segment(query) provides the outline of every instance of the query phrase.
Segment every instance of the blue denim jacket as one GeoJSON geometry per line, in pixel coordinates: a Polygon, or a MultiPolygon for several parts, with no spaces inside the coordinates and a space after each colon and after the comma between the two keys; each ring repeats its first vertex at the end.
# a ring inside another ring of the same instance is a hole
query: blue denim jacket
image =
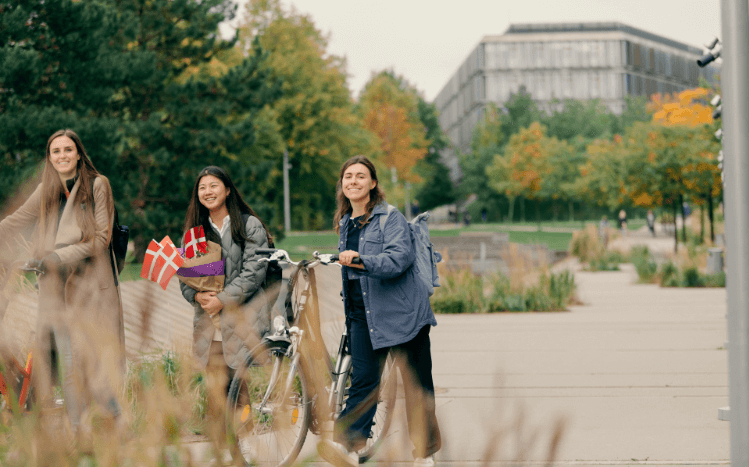
{"type": "MultiPolygon", "coordinates": [[[[359,242],[359,253],[366,270],[342,267],[343,291],[344,303],[347,314],[350,307],[347,295],[349,275],[348,269],[355,271],[360,278],[370,336],[374,349],[384,348],[404,343],[412,340],[424,325],[436,326],[437,322],[430,305],[428,292],[426,286],[418,277],[413,267],[415,255],[411,230],[403,214],[396,210],[391,212],[384,227],[384,233],[380,229],[379,216],[386,214],[386,204],[382,203],[374,208],[368,223],[363,228],[359,242]]],[[[340,222],[339,252],[345,251],[350,217],[347,213],[340,222]]]]}

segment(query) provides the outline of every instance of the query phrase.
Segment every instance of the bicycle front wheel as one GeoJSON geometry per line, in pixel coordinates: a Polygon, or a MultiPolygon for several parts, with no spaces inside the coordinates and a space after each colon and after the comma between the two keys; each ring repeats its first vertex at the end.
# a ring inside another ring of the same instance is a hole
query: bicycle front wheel
{"type": "Polygon", "coordinates": [[[247,364],[237,371],[230,386],[227,413],[227,421],[231,433],[235,435],[243,462],[247,465],[271,467],[284,467],[292,464],[297,457],[305,441],[311,418],[310,401],[307,386],[307,380],[299,365],[294,365],[288,354],[288,343],[280,342],[270,342],[259,346],[251,353],[247,364]]]}

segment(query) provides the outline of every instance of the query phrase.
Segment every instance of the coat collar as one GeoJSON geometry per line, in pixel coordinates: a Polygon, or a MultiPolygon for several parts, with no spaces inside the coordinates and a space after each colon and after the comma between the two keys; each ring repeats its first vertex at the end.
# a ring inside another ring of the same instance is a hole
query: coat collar
{"type": "MultiPolygon", "coordinates": [[[[387,204],[384,200],[374,207],[372,212],[368,220],[371,221],[374,216],[384,214],[387,212],[387,204]]],[[[347,224],[347,223],[351,217],[351,213],[349,212],[343,216],[343,217],[339,222],[339,227],[342,227],[347,224]]]]}
{"type": "MultiPolygon", "coordinates": [[[[80,176],[75,182],[73,186],[70,190],[70,194],[62,214],[57,231],[55,241],[55,245],[70,245],[80,242],[83,235],[77,220],[76,214],[82,207],[82,203],[76,203],[76,196],[80,186],[80,176]]],[[[87,210],[94,208],[86,206],[87,210]]]]}

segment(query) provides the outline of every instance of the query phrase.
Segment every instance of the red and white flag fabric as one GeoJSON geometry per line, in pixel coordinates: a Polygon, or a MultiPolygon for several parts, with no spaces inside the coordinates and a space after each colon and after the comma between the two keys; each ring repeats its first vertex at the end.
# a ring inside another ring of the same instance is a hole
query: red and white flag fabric
{"type": "Polygon", "coordinates": [[[199,226],[191,229],[186,232],[184,237],[185,253],[185,258],[194,258],[198,253],[205,254],[207,251],[207,242],[206,240],[203,226],[199,226]]]}
{"type": "Polygon", "coordinates": [[[174,244],[167,235],[161,242],[151,241],[147,250],[140,277],[157,282],[165,291],[171,278],[182,265],[184,261],[174,244]]]}

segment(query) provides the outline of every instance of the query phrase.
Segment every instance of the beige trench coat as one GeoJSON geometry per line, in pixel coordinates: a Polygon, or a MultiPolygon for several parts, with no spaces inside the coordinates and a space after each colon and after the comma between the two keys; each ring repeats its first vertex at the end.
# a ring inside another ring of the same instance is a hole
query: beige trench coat
{"type": "Polygon", "coordinates": [[[75,366],[74,371],[81,386],[90,390],[108,391],[120,386],[125,368],[123,312],[119,290],[115,283],[115,274],[109,246],[114,215],[107,210],[107,198],[112,199],[111,187],[104,177],[96,177],[93,186],[96,229],[94,240],[83,243],[81,229],[77,221],[77,211],[92,208],[75,201],[81,180],[77,180],[71,191],[58,226],[57,219],[59,211],[49,212],[43,233],[37,222],[41,213],[42,189],[41,183],[20,208],[0,222],[0,243],[7,242],[3,247],[13,247],[13,238],[25,228],[37,224],[34,228],[33,244],[37,251],[54,252],[60,257],[62,265],[69,266],[71,272],[64,285],[64,308],[58,303],[57,294],[51,292],[53,280],[48,273],[39,278],[39,305],[36,330],[37,349],[44,354],[50,350],[50,327],[56,322],[63,322],[70,330],[75,366]]]}

